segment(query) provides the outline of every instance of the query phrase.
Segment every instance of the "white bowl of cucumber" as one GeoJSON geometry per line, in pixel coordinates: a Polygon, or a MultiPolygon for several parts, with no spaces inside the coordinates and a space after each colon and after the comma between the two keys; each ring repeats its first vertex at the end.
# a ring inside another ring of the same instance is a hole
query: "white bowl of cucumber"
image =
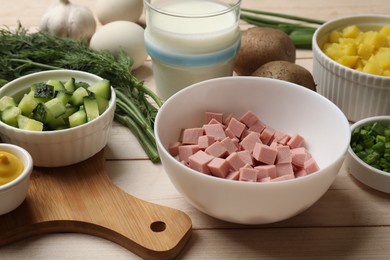
{"type": "Polygon", "coordinates": [[[106,146],[109,137],[114,115],[116,97],[115,92],[108,81],[96,75],[81,71],[69,70],[51,70],[27,75],[9,82],[0,89],[0,137],[3,142],[14,144],[24,148],[32,155],[34,166],[47,167],[55,167],[71,165],[87,159],[94,155],[106,146]]]}

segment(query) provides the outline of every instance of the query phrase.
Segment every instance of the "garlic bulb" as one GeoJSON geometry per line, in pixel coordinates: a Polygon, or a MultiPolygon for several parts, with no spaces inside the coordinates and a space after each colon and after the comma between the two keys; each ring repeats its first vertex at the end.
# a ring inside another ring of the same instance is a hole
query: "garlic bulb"
{"type": "Polygon", "coordinates": [[[69,0],[60,0],[59,2],[51,6],[43,16],[42,15],[40,26],[40,30],[52,33],[58,36],[67,37],[78,40],[81,39],[85,39],[89,40],[92,36],[96,30],[96,22],[93,14],[89,8],[85,6],[71,3],[69,0]]]}

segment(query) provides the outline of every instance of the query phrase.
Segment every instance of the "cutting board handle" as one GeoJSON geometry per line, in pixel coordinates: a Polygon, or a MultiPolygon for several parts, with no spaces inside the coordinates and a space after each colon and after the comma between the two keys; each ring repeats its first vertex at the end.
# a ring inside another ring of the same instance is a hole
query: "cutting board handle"
{"type": "Polygon", "coordinates": [[[105,170],[104,150],[91,158],[81,163],[65,167],[51,168],[45,168],[35,167],[31,176],[30,186],[26,200],[15,210],[7,214],[0,216],[0,246],[33,236],[56,232],[78,232],[101,237],[116,243],[145,259],[170,259],[175,257],[183,248],[190,238],[192,231],[192,222],[188,215],[179,210],[141,200],[123,191],[112,183],[105,170]]]}

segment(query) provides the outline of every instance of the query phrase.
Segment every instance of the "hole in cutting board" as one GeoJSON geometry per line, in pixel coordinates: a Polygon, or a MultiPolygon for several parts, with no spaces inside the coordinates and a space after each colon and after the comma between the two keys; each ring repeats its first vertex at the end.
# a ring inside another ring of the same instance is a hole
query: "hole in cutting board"
{"type": "Polygon", "coordinates": [[[155,232],[161,232],[165,230],[166,229],[166,225],[165,222],[160,221],[157,221],[153,222],[150,226],[151,230],[155,232]]]}

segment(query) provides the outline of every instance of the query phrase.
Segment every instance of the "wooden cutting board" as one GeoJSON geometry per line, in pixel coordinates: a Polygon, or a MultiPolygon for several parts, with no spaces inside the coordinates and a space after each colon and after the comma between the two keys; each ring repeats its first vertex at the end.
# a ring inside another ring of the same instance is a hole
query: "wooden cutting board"
{"type": "Polygon", "coordinates": [[[124,192],[112,183],[105,171],[104,150],[84,162],[70,166],[54,168],[45,168],[35,167],[31,176],[31,182],[26,200],[15,210],[7,214],[0,216],[0,246],[14,242],[32,236],[56,232],[73,232],[89,234],[110,240],[124,247],[143,258],[152,259],[166,259],[173,258],[179,253],[191,236],[192,230],[192,222],[188,215],[179,210],[147,202],[139,199],[124,192]]]}

